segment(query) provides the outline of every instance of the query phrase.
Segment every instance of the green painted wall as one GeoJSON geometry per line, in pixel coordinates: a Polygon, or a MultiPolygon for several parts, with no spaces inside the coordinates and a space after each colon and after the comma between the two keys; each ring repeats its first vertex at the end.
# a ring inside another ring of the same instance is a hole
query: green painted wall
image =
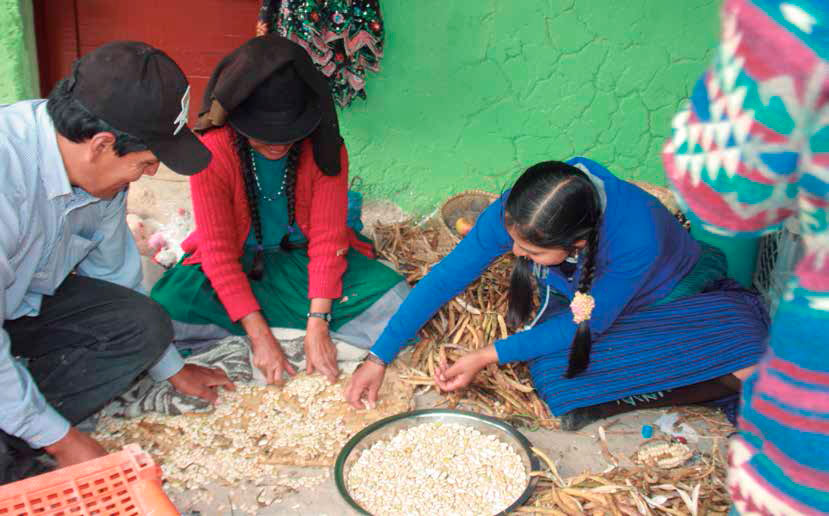
{"type": "MultiPolygon", "coordinates": [[[[382,2],[388,32],[382,73],[368,77],[368,102],[358,101],[342,113],[342,128],[351,153],[352,175],[361,175],[367,197],[391,199],[409,212],[424,214],[431,211],[447,196],[471,187],[500,192],[526,167],[538,161],[583,154],[603,162],[621,176],[664,183],[658,151],[669,131],[671,116],[705,66],[716,41],[719,0],[386,0],[382,2]]],[[[35,49],[30,0],[0,0],[0,103],[38,96],[35,49]]]]}
{"type": "Polygon", "coordinates": [[[382,73],[368,77],[368,102],[358,101],[342,113],[341,122],[351,155],[352,175],[362,175],[367,197],[392,199],[407,211],[422,214],[432,211],[446,196],[472,187],[501,191],[524,169],[535,162],[583,154],[604,163],[621,176],[664,184],[659,154],[664,139],[669,133],[671,117],[709,60],[717,37],[719,0],[383,0],[382,5],[388,32],[382,73]]]}
{"type": "Polygon", "coordinates": [[[0,103],[8,103],[27,98],[39,96],[36,53],[33,25],[31,0],[0,0],[0,103]]]}

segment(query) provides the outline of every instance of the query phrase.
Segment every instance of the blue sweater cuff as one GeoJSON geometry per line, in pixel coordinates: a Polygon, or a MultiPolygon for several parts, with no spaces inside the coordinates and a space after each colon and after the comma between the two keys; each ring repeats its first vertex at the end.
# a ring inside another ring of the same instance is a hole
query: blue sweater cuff
{"type": "MultiPolygon", "coordinates": [[[[380,339],[370,350],[370,352],[379,358],[388,365],[395,359],[397,355],[406,345],[398,347],[390,344],[394,340],[388,339],[384,340],[380,339]]],[[[407,345],[410,341],[405,341],[407,345]]]]}

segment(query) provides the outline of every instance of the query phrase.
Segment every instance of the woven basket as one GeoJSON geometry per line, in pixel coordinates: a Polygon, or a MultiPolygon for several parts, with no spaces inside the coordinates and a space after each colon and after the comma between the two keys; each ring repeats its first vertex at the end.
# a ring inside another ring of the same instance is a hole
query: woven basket
{"type": "Polygon", "coordinates": [[[449,198],[444,202],[439,211],[439,226],[442,232],[453,244],[457,244],[462,237],[455,231],[455,225],[459,218],[463,217],[473,224],[475,223],[478,217],[499,195],[493,193],[480,190],[467,190],[449,198]]]}
{"type": "Polygon", "coordinates": [[[637,186],[658,199],[669,211],[675,215],[682,212],[673,193],[670,189],[642,181],[636,180],[630,180],[629,182],[637,186]]]}
{"type": "Polygon", "coordinates": [[[628,181],[637,186],[656,198],[671,212],[683,227],[690,230],[690,222],[681,210],[678,200],[672,191],[668,188],[655,185],[643,181],[633,180],[628,181]]]}
{"type": "MultiPolygon", "coordinates": [[[[443,242],[441,246],[451,248],[459,242],[462,237],[455,231],[455,224],[460,217],[464,217],[470,222],[474,224],[482,211],[500,196],[496,194],[480,190],[468,190],[448,198],[439,209],[436,226],[440,229],[443,242]]],[[[687,225],[687,221],[684,217],[672,192],[667,188],[636,180],[629,181],[657,198],[662,204],[678,218],[683,225],[687,225]]]]}

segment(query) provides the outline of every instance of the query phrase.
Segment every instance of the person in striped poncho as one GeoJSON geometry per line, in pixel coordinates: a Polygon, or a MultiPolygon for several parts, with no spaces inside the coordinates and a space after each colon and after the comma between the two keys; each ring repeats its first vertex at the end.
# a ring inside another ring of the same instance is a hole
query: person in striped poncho
{"type": "Polygon", "coordinates": [[[829,77],[829,4],[822,0],[727,0],[723,8],[722,38],[715,61],[695,85],[689,103],[673,119],[673,133],[663,152],[666,172],[686,207],[690,219],[720,234],[756,236],[777,229],[788,217],[797,217],[805,250],[773,319],[768,352],[753,375],[744,385],[738,436],[731,442],[729,484],[736,514],[829,514],[829,349],[826,332],[829,327],[829,77]]]}

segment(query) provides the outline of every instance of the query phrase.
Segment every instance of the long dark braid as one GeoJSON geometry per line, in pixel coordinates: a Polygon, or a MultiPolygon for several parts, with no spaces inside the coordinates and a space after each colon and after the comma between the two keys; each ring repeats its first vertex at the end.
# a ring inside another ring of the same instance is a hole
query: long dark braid
{"type": "Polygon", "coordinates": [[[506,322],[512,328],[519,328],[529,317],[532,310],[532,304],[533,297],[532,293],[535,283],[535,278],[533,272],[533,265],[532,261],[525,257],[516,257],[510,278],[510,284],[508,296],[509,301],[506,322]]]}
{"type": "Polygon", "coordinates": [[[264,255],[262,223],[259,208],[256,183],[252,162],[251,149],[248,139],[234,130],[234,143],[242,168],[242,174],[245,185],[245,190],[250,212],[251,219],[257,244],[257,247],[252,267],[248,274],[249,279],[256,281],[260,281],[264,273],[264,255]]]}
{"type": "Polygon", "coordinates": [[[297,141],[291,148],[288,153],[285,173],[285,188],[284,192],[286,197],[287,203],[289,233],[284,236],[280,243],[280,248],[287,250],[305,246],[299,246],[290,242],[290,235],[293,230],[293,226],[295,222],[296,186],[298,166],[302,143],[297,141]]]}
{"type": "MultiPolygon", "coordinates": [[[[588,321],[583,321],[578,326],[572,343],[568,359],[568,367],[565,377],[572,378],[586,369],[589,363],[592,346],[592,338],[588,321]]],[[[598,235],[601,224],[601,218],[595,228],[589,235],[585,249],[585,259],[581,274],[577,291],[587,295],[590,291],[596,270],[596,256],[598,252],[599,239],[598,235]]]]}

